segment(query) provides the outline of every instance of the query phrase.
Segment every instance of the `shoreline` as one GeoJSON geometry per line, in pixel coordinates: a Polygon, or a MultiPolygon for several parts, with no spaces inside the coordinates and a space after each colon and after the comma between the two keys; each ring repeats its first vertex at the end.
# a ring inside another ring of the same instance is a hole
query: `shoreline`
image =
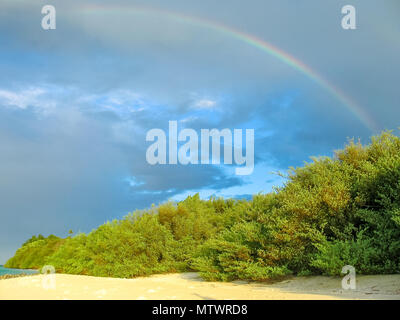
{"type": "Polygon", "coordinates": [[[0,265],[0,280],[8,279],[13,278],[19,277],[32,275],[36,275],[40,274],[39,270],[37,269],[28,269],[16,268],[12,268],[4,267],[4,265],[0,265]]]}
{"type": "Polygon", "coordinates": [[[312,276],[308,277],[296,277],[273,283],[265,283],[241,281],[227,282],[208,282],[201,280],[197,273],[183,273],[181,274],[170,274],[156,275],[131,279],[92,277],[93,276],[56,274],[51,277],[39,274],[0,281],[0,300],[99,300],[103,299],[108,300],[225,300],[229,299],[238,300],[320,300],[343,299],[383,299],[400,300],[400,275],[357,276],[357,290],[342,290],[341,285],[341,277],[312,276]],[[54,287],[48,286],[54,280],[54,287]]]}
{"type": "Polygon", "coordinates": [[[16,278],[18,278],[30,276],[35,276],[40,275],[39,273],[29,274],[25,273],[21,273],[19,274],[5,274],[0,276],[0,280],[6,280],[16,278]]]}

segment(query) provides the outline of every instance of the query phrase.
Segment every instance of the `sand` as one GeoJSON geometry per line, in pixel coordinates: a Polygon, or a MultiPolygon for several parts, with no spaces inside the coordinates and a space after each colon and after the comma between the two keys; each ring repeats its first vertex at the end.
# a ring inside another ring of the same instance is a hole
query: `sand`
{"type": "Polygon", "coordinates": [[[357,290],[342,290],[341,285],[341,278],[317,276],[305,277],[297,277],[270,284],[240,281],[230,283],[212,282],[206,282],[201,280],[196,273],[158,275],[131,279],[122,279],[60,274],[56,274],[53,289],[47,275],[37,275],[5,280],[0,280],[0,300],[19,299],[39,300],[72,299],[86,300],[99,299],[149,300],[157,299],[164,300],[185,299],[207,300],[242,299],[248,300],[257,299],[277,299],[281,300],[292,299],[300,300],[313,299],[400,299],[400,275],[357,276],[357,290]]]}

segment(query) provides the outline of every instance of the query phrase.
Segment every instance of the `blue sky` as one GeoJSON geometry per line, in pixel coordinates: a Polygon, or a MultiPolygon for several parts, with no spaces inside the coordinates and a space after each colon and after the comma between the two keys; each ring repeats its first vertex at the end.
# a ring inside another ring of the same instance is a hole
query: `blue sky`
{"type": "Polygon", "coordinates": [[[243,198],[259,192],[267,192],[283,182],[274,172],[301,165],[311,156],[332,155],[333,150],[343,147],[348,138],[354,137],[366,142],[373,133],[339,101],[325,89],[302,73],[272,56],[240,40],[206,28],[177,21],[160,13],[159,9],[210,20],[269,42],[300,60],[350,96],[378,125],[378,130],[399,128],[400,122],[400,62],[400,5],[398,1],[351,1],[357,11],[357,30],[341,29],[341,8],[350,1],[304,1],[226,0],[67,1],[50,1],[57,11],[57,30],[44,31],[41,27],[41,9],[48,1],[1,0],[0,8],[0,263],[4,262],[30,236],[37,233],[65,236],[68,230],[87,232],[108,220],[122,217],[128,212],[172,199],[179,200],[198,191],[205,199],[211,195],[243,198]],[[151,166],[146,163],[146,131],[155,128],[167,128],[169,120],[178,120],[180,128],[231,128],[255,128],[255,169],[252,175],[242,177],[234,175],[234,167],[221,165],[151,166]],[[84,10],[84,5],[94,3],[123,9],[97,12],[84,10]],[[158,13],[139,15],[125,8],[145,6],[158,13]]]}

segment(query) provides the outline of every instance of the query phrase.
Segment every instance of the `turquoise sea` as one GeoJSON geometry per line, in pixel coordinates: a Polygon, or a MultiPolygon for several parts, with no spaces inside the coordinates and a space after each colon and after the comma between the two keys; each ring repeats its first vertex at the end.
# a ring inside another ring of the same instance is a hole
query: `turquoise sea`
{"type": "Polygon", "coordinates": [[[0,266],[0,276],[4,275],[8,275],[8,274],[12,275],[19,274],[34,274],[38,272],[39,271],[27,269],[21,270],[23,269],[14,269],[4,268],[1,264],[0,266]]]}

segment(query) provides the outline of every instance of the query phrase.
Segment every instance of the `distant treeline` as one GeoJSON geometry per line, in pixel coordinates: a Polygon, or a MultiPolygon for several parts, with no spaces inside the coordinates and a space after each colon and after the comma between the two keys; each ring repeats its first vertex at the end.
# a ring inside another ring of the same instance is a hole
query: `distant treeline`
{"type": "Polygon", "coordinates": [[[335,152],[334,158],[314,158],[302,168],[290,168],[285,185],[268,194],[255,195],[251,201],[215,199],[201,200],[197,194],[177,203],[170,202],[148,210],[135,212],[122,219],[107,223],[88,234],[80,234],[63,239],[53,236],[45,237],[34,237],[27,241],[4,266],[11,268],[37,268],[49,264],[55,266],[57,272],[126,278],[168,272],[199,271],[204,279],[226,281],[238,279],[264,280],[292,274],[303,275],[317,274],[339,275],[344,265],[354,265],[357,273],[370,274],[398,273],[400,269],[400,139],[387,131],[379,136],[373,138],[370,145],[364,146],[351,140],[343,150],[335,152]]]}

